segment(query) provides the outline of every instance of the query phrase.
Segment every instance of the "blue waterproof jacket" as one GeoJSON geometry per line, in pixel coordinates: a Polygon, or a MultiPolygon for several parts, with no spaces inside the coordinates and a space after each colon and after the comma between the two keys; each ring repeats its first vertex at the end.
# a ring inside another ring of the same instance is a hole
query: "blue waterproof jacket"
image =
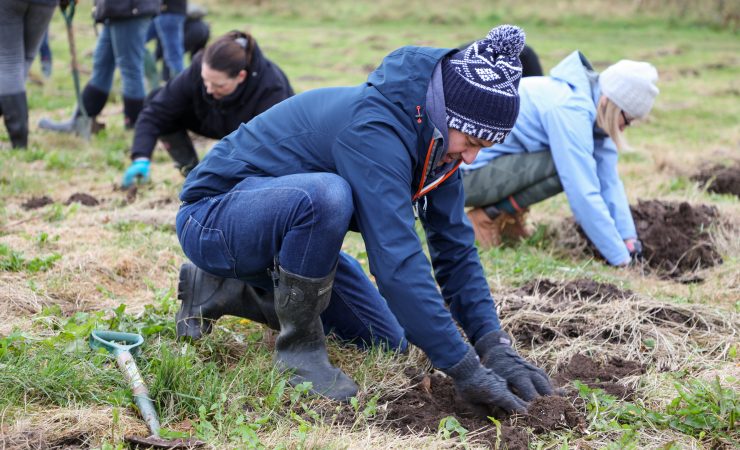
{"type": "Polygon", "coordinates": [[[381,293],[404,329],[409,341],[423,349],[438,368],[448,368],[462,360],[469,348],[450,317],[456,318],[472,342],[500,326],[474,243],[474,234],[464,212],[464,193],[459,171],[439,173],[431,162],[440,158],[427,156],[435,150],[446,150],[442,135],[428,116],[425,100],[433,71],[441,59],[456,50],[415,47],[404,47],[388,55],[364,84],[352,87],[324,88],[305,92],[285,100],[240,127],[217,144],[187,178],[180,196],[185,203],[227,192],[247,176],[281,176],[298,173],[327,172],[341,175],[351,185],[355,210],[353,220],[364,239],[371,271],[381,293]],[[415,228],[415,208],[425,228],[434,274],[415,228]],[[430,186],[447,176],[427,193],[419,185],[430,186]]]}
{"type": "Polygon", "coordinates": [[[526,77],[519,84],[520,112],[514,128],[504,143],[482,150],[471,166],[463,166],[463,170],[473,170],[484,166],[497,157],[507,154],[526,152],[551,151],[558,175],[576,220],[599,251],[611,265],[616,265],[629,260],[629,254],[623,240],[636,237],[636,230],[624,189],[617,170],[618,153],[614,142],[602,131],[595,128],[597,103],[600,96],[596,74],[580,53],[576,50],[551,70],[549,77],[526,77]]]}

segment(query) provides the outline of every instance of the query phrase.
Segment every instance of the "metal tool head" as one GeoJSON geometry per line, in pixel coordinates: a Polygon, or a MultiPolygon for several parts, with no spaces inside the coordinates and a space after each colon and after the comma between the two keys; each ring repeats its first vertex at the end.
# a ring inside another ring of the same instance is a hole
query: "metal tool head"
{"type": "Polygon", "coordinates": [[[95,350],[101,348],[112,353],[117,354],[126,351],[132,352],[137,350],[139,346],[143,345],[144,340],[141,334],[120,332],[107,330],[93,330],[90,335],[89,342],[90,347],[95,350]]]}
{"type": "Polygon", "coordinates": [[[157,436],[142,437],[130,436],[124,436],[126,441],[136,445],[141,446],[168,449],[192,449],[204,446],[205,442],[192,438],[165,439],[157,436]]]}

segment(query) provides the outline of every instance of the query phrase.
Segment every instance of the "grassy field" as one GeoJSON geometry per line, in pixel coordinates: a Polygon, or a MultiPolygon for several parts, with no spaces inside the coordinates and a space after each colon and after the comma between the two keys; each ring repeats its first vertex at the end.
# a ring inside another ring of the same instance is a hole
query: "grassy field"
{"type": "MultiPolygon", "coordinates": [[[[387,52],[407,44],[452,47],[482,36],[497,23],[514,23],[524,28],[546,71],[574,49],[580,49],[599,70],[622,58],[651,61],[660,71],[660,93],[650,119],[627,131],[632,150],[621,157],[620,169],[630,202],[654,199],[716,206],[727,225],[710,230],[724,263],[696,273],[704,282],[686,284],[629,269],[615,269],[566,248],[554,237],[570,213],[563,195],[534,206],[531,217],[541,232],[525,243],[480,253],[489,283],[509,329],[534,319],[534,327],[566,321],[573,313],[597,330],[618,330],[625,339],[562,335],[545,345],[525,346],[519,349],[555,375],[577,351],[596,357],[619,356],[645,365],[644,373],[621,380],[637,393],[629,400],[618,400],[598,390],[582,387],[576,404],[586,421],[582,428],[536,433],[529,429],[530,448],[731,448],[740,445],[740,360],[737,355],[740,324],[740,204],[737,196],[714,194],[689,178],[705,163],[728,163],[740,157],[740,40],[732,28],[732,2],[705,2],[694,11],[693,2],[663,1],[610,2],[577,0],[554,2],[434,2],[381,0],[373,2],[206,0],[213,37],[235,28],[251,31],[267,55],[284,69],[297,92],[319,87],[361,83],[387,52]],[[575,280],[594,280],[636,293],[639,303],[612,302],[559,316],[515,314],[514,304],[548,301],[546,295],[521,295],[519,287],[544,279],[562,285],[575,280]],[[693,320],[675,322],[670,329],[643,323],[644,311],[677,311],[693,320]]],[[[115,189],[127,164],[132,133],[124,130],[119,80],[101,117],[107,128],[88,142],[37,130],[39,117],[67,118],[75,102],[64,23],[58,14],[52,23],[53,78],[41,84],[37,62],[28,88],[31,122],[30,148],[11,151],[5,129],[0,126],[0,442],[3,448],[125,448],[123,434],[147,435],[131,404],[131,392],[110,357],[89,351],[86,338],[94,327],[142,332],[147,342],[138,360],[168,436],[196,435],[214,448],[480,448],[473,431],[443,423],[440,431],[401,433],[385,426],[383,399],[402,395],[409,386],[403,370],[428,364],[419,350],[400,356],[359,352],[330,342],[330,357],[360,384],[358,401],[340,407],[286,386],[285,378],[271,370],[270,334],[257,324],[235,319],[221,320],[213,335],[193,345],[174,341],[177,271],[184,258],[173,229],[182,179],[163,150],[156,150],[152,168],[152,182],[131,195],[115,189]],[[51,203],[39,209],[23,208],[25,201],[46,195],[51,203]],[[100,203],[88,206],[69,201],[74,194],[89,194],[100,203]]],[[[95,35],[85,0],[74,23],[84,82],[89,78],[95,35]]],[[[358,235],[349,234],[345,249],[366,264],[364,249],[358,235]]],[[[202,155],[213,141],[197,140],[202,155]]]]}

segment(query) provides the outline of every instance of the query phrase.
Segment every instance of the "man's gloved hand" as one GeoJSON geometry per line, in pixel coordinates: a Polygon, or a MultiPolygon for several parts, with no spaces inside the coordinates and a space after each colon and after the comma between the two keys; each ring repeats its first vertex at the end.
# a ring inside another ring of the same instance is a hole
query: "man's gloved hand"
{"type": "Polygon", "coordinates": [[[127,169],[124,174],[121,186],[123,189],[127,189],[135,182],[140,183],[149,182],[150,178],[150,160],[145,158],[140,158],[133,161],[131,165],[127,169]]]}
{"type": "Polygon", "coordinates": [[[643,253],[643,249],[642,242],[637,239],[625,239],[625,244],[628,250],[630,256],[630,260],[629,264],[636,264],[641,262],[644,260],[643,253]]]}
{"type": "Polygon", "coordinates": [[[494,408],[498,407],[509,412],[525,412],[527,404],[515,395],[508,389],[506,381],[489,369],[482,366],[475,351],[471,348],[464,358],[454,366],[443,371],[453,379],[458,394],[463,400],[467,401],[476,412],[487,415],[491,415],[494,408]]]}
{"type": "Polygon", "coordinates": [[[511,346],[511,338],[502,329],[487,334],[476,342],[475,348],[481,359],[482,364],[504,379],[512,390],[522,399],[528,402],[540,395],[550,395],[554,392],[550,379],[544,371],[523,359],[511,346]]]}

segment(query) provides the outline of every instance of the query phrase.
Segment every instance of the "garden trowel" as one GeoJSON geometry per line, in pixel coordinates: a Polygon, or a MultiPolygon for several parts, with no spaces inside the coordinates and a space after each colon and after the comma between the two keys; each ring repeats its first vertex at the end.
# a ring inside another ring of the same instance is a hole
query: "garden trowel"
{"type": "Polygon", "coordinates": [[[146,421],[151,434],[147,437],[125,436],[125,440],[131,443],[150,447],[172,449],[189,449],[199,447],[206,443],[191,438],[165,439],[160,436],[160,425],[158,417],[149,393],[133,357],[132,352],[136,352],[143,343],[143,337],[139,334],[102,330],[93,330],[88,343],[93,350],[103,349],[113,354],[119,367],[123,372],[132,389],[135,403],[142,417],[146,421]]]}

